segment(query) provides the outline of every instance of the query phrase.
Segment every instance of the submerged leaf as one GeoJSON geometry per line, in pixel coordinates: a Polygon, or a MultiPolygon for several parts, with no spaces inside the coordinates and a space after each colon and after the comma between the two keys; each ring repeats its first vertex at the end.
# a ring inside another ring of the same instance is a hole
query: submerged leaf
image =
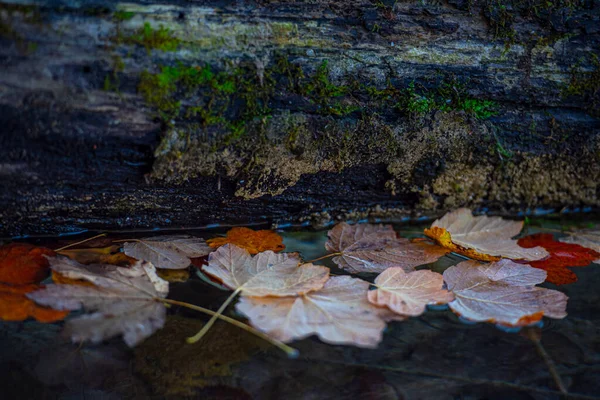
{"type": "Polygon", "coordinates": [[[243,295],[250,296],[287,296],[305,293],[322,288],[329,275],[329,269],[325,267],[311,264],[300,264],[300,260],[296,253],[275,253],[271,251],[260,253],[253,257],[246,250],[228,243],[209,255],[209,265],[202,267],[202,271],[219,280],[226,286],[234,290],[240,290],[243,295]]]}
{"type": "Polygon", "coordinates": [[[378,289],[368,291],[368,298],[370,302],[379,306],[386,306],[393,311],[399,314],[409,316],[417,316],[422,314],[425,310],[427,305],[440,304],[446,304],[454,299],[454,295],[443,288],[443,275],[427,270],[414,271],[407,273],[401,268],[397,267],[393,267],[386,270],[377,277],[374,282],[378,289]]]}
{"type": "Polygon", "coordinates": [[[50,259],[53,270],[68,278],[75,279],[83,279],[93,283],[95,287],[57,284],[48,286],[44,289],[27,295],[39,304],[47,305],[57,309],[70,310],[77,310],[82,307],[93,312],[68,321],[64,328],[74,342],[89,340],[95,343],[122,334],[126,344],[132,347],[163,326],[166,315],[166,308],[158,299],[166,297],[168,290],[168,283],[159,278],[152,264],[140,261],[130,268],[125,268],[108,265],[92,265],[86,266],[64,257],[50,259]]]}
{"type": "Polygon", "coordinates": [[[326,250],[341,254],[332,260],[340,267],[354,273],[363,272],[381,272],[390,267],[397,266],[401,267],[408,271],[412,270],[417,266],[433,262],[450,251],[422,243],[415,243],[403,238],[398,238],[391,226],[387,225],[380,225],[364,224],[350,225],[346,223],[340,223],[328,232],[329,240],[326,244],[326,250]]]}
{"type": "Polygon", "coordinates": [[[553,318],[564,318],[566,314],[567,296],[561,292],[534,286],[544,281],[546,277],[546,272],[526,265],[518,264],[510,260],[504,259],[490,264],[484,264],[470,260],[449,268],[444,272],[443,277],[450,291],[454,293],[456,299],[449,303],[450,308],[459,315],[469,320],[481,322],[491,322],[513,326],[523,326],[540,319],[542,315],[553,318]]]}
{"type": "MultiPolygon", "coordinates": [[[[577,244],[584,247],[595,251],[600,253],[600,230],[595,229],[582,230],[575,232],[569,233],[570,236],[564,237],[558,240],[565,243],[570,243],[577,244]]],[[[594,260],[595,263],[600,263],[600,257],[594,260]]]]}
{"type": "Polygon", "coordinates": [[[212,250],[203,239],[189,236],[157,236],[124,243],[124,253],[129,256],[139,260],[144,260],[153,264],[156,268],[171,269],[183,269],[188,267],[191,263],[190,258],[195,258],[204,256],[210,253],[212,250]]]}
{"type": "Polygon", "coordinates": [[[42,286],[32,284],[15,286],[0,284],[0,319],[8,321],[22,321],[30,317],[34,318],[39,322],[45,323],[58,321],[63,319],[68,315],[69,311],[61,311],[39,306],[24,295],[42,288],[42,286]]]}
{"type": "Polygon", "coordinates": [[[134,264],[136,260],[119,251],[121,247],[114,245],[102,248],[89,248],[64,250],[58,251],[58,254],[66,256],[82,264],[109,264],[122,266],[126,266],[134,264]]]}
{"type": "Polygon", "coordinates": [[[547,271],[547,276],[546,281],[557,285],[573,283],[577,281],[577,276],[570,270],[567,267],[587,266],[600,257],[600,253],[576,244],[565,243],[554,240],[554,235],[546,233],[538,233],[518,239],[518,244],[525,248],[540,246],[546,249],[551,254],[548,258],[538,261],[530,261],[526,263],[533,267],[547,271]]]}
{"type": "Polygon", "coordinates": [[[510,239],[519,234],[523,226],[523,222],[506,220],[499,217],[473,216],[469,209],[462,208],[447,214],[433,223],[430,229],[425,229],[425,235],[433,239],[440,245],[460,254],[476,259],[486,261],[496,261],[502,258],[530,260],[538,260],[548,256],[548,252],[540,247],[525,249],[517,245],[517,241],[510,239]]]}
{"type": "Polygon", "coordinates": [[[53,250],[22,243],[12,243],[0,247],[0,282],[15,285],[21,285],[40,282],[48,276],[49,270],[49,265],[48,261],[45,257],[45,255],[51,256],[55,254],[53,250]]]}
{"type": "Polygon", "coordinates": [[[370,348],[376,347],[382,338],[382,333],[386,325],[384,319],[382,309],[370,303],[367,298],[369,283],[349,276],[331,277],[320,290],[295,297],[261,297],[242,297],[236,306],[237,310],[248,317],[253,326],[281,341],[288,342],[316,334],[323,342],[334,344],[348,344],[370,348]]]}
{"type": "Polygon", "coordinates": [[[218,248],[226,244],[233,244],[246,250],[251,254],[258,254],[258,253],[270,250],[276,252],[282,251],[285,248],[282,237],[276,233],[270,230],[263,230],[255,231],[249,228],[241,227],[236,227],[228,230],[226,237],[221,237],[210,239],[207,242],[210,247],[214,248],[218,248]]]}

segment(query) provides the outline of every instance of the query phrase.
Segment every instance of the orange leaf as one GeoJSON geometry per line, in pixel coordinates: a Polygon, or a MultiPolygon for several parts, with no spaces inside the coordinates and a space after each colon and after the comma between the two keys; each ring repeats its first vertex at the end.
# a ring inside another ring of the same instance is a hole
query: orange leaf
{"type": "Polygon", "coordinates": [[[88,265],[91,264],[106,264],[122,266],[128,266],[133,265],[137,260],[128,256],[124,253],[119,251],[119,246],[113,246],[115,245],[102,248],[89,248],[59,251],[58,253],[66,256],[82,264],[88,265]]]}
{"type": "Polygon", "coordinates": [[[473,249],[466,248],[453,243],[451,237],[451,235],[445,228],[434,227],[424,230],[424,234],[432,239],[441,246],[454,252],[468,257],[474,259],[485,261],[497,261],[501,259],[501,257],[487,255],[480,253],[473,249]]]}
{"type": "Polygon", "coordinates": [[[270,230],[263,230],[255,231],[251,229],[243,227],[236,227],[228,231],[226,237],[220,237],[211,239],[206,242],[211,248],[217,248],[228,243],[233,244],[246,250],[251,254],[256,254],[264,251],[271,250],[275,252],[279,252],[285,248],[282,237],[276,233],[270,230]]]}
{"type": "Polygon", "coordinates": [[[521,247],[528,248],[539,246],[544,247],[551,255],[543,260],[535,261],[528,261],[527,264],[535,268],[544,269],[547,273],[547,277],[546,281],[557,285],[573,283],[577,281],[577,277],[568,267],[587,266],[599,257],[600,253],[576,244],[566,243],[555,241],[553,234],[543,233],[539,233],[524,237],[518,240],[518,243],[521,247]]]}
{"type": "Polygon", "coordinates": [[[49,262],[43,255],[55,256],[54,251],[44,248],[22,243],[11,243],[0,247],[0,282],[16,285],[20,285],[40,282],[47,277],[49,270],[49,262]]]}
{"type": "Polygon", "coordinates": [[[34,318],[40,322],[55,322],[63,319],[68,315],[69,311],[60,311],[36,305],[33,301],[26,297],[25,294],[43,288],[43,286],[31,284],[27,285],[13,286],[0,284],[0,319],[8,321],[22,321],[30,317],[34,318]]]}

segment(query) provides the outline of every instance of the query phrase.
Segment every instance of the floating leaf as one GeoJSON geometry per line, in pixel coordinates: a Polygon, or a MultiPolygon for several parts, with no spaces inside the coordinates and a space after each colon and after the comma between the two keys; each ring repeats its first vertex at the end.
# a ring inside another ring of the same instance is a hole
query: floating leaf
{"type": "Polygon", "coordinates": [[[249,228],[241,227],[236,227],[228,230],[226,237],[221,237],[210,239],[207,242],[210,247],[214,248],[218,248],[226,244],[233,244],[246,250],[251,254],[257,254],[269,250],[276,252],[282,251],[285,248],[282,237],[276,233],[270,230],[263,230],[255,231],[249,228]]]}
{"type": "Polygon", "coordinates": [[[37,321],[46,323],[58,321],[63,319],[68,315],[69,311],[59,311],[37,305],[31,300],[24,295],[44,287],[42,286],[31,284],[15,286],[0,284],[0,319],[8,321],[22,321],[30,317],[35,318],[37,321]]]}
{"type": "Polygon", "coordinates": [[[300,339],[316,334],[324,342],[334,344],[350,344],[362,347],[375,348],[381,340],[383,331],[386,325],[382,313],[382,309],[370,303],[367,298],[369,283],[349,276],[331,277],[321,290],[311,292],[295,297],[242,297],[236,305],[237,310],[248,317],[254,327],[284,342],[300,339]]]}
{"type": "Polygon", "coordinates": [[[228,243],[209,255],[209,266],[203,266],[202,271],[219,280],[226,286],[247,296],[287,296],[301,294],[322,288],[329,275],[329,269],[325,267],[311,264],[300,264],[300,259],[296,253],[276,253],[269,251],[257,254],[253,257],[244,249],[228,243]]]}
{"type": "Polygon", "coordinates": [[[525,249],[517,245],[517,241],[510,239],[519,234],[523,226],[523,222],[506,220],[499,217],[478,216],[474,217],[469,209],[462,208],[447,214],[433,223],[431,229],[425,229],[425,235],[435,240],[438,244],[455,252],[476,259],[486,261],[494,261],[504,258],[530,260],[538,260],[548,256],[548,252],[540,247],[525,249]]]}
{"type": "Polygon", "coordinates": [[[158,300],[167,296],[169,284],[157,276],[153,265],[140,260],[130,268],[125,268],[108,265],[92,265],[86,266],[64,257],[50,259],[53,270],[68,278],[75,279],[83,279],[93,283],[95,287],[57,284],[48,286],[44,289],[28,294],[29,298],[40,304],[63,310],[77,310],[82,307],[93,312],[68,321],[64,328],[74,342],[89,340],[95,343],[122,334],[126,344],[132,347],[163,326],[166,316],[166,307],[158,300]]]}
{"type": "MultiPolygon", "coordinates": [[[[589,229],[587,230],[581,230],[577,232],[569,233],[570,236],[564,237],[558,240],[565,243],[570,243],[577,244],[584,247],[595,251],[600,253],[600,230],[589,229]]],[[[600,257],[593,261],[596,263],[600,263],[600,257]]]]}
{"type": "Polygon", "coordinates": [[[554,235],[546,233],[538,233],[518,239],[518,243],[521,247],[528,248],[540,246],[546,249],[551,254],[548,258],[538,261],[530,261],[526,263],[533,267],[547,271],[547,276],[546,281],[559,285],[573,283],[577,281],[577,276],[570,270],[567,267],[587,266],[600,257],[600,253],[576,244],[565,243],[554,240],[554,235]]]}
{"type": "Polygon", "coordinates": [[[519,264],[506,259],[489,264],[484,264],[470,260],[449,268],[444,272],[443,277],[450,291],[454,292],[455,300],[449,303],[450,308],[459,315],[469,320],[480,322],[484,321],[513,326],[523,326],[540,319],[542,315],[553,318],[565,318],[566,312],[567,296],[561,292],[533,286],[543,282],[546,278],[546,272],[526,265],[519,264]]]}
{"type": "Polygon", "coordinates": [[[454,295],[443,288],[443,275],[427,270],[414,271],[407,273],[401,268],[397,267],[393,267],[386,270],[377,277],[374,282],[378,289],[368,291],[368,298],[371,303],[380,306],[386,306],[393,311],[399,314],[409,316],[417,316],[422,314],[425,310],[427,305],[440,304],[446,304],[454,299],[454,295]]]}
{"type": "Polygon", "coordinates": [[[390,267],[397,266],[401,267],[408,271],[412,270],[417,266],[433,262],[450,251],[422,243],[415,243],[403,238],[398,238],[391,226],[387,225],[358,224],[352,225],[345,223],[340,223],[328,232],[329,240],[325,245],[327,250],[341,255],[332,259],[339,267],[354,273],[363,272],[381,272],[390,267]]]}
{"type": "Polygon", "coordinates": [[[128,266],[135,263],[136,259],[128,256],[124,253],[119,251],[121,247],[114,245],[102,248],[91,248],[62,250],[57,252],[57,253],[68,257],[82,264],[109,264],[123,266],[128,266]]]}
{"type": "Polygon", "coordinates": [[[204,256],[210,253],[212,250],[203,239],[189,236],[160,236],[156,237],[146,238],[124,243],[124,253],[129,256],[139,260],[144,260],[153,264],[156,268],[173,269],[183,269],[188,267],[191,263],[190,258],[195,258],[204,256]]]}
{"type": "Polygon", "coordinates": [[[55,254],[52,250],[23,243],[12,243],[0,247],[0,282],[15,285],[22,285],[40,282],[48,276],[49,270],[49,265],[48,260],[43,256],[47,255],[51,256],[55,254]]]}

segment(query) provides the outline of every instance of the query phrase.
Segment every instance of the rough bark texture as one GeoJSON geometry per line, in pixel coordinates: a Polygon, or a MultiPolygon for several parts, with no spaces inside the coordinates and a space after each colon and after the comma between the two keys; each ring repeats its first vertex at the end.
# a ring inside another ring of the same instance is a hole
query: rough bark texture
{"type": "Polygon", "coordinates": [[[544,208],[597,207],[600,172],[600,6],[598,1],[477,0],[427,1],[141,1],[128,3],[58,0],[4,2],[0,2],[0,232],[4,235],[63,232],[86,228],[202,226],[217,223],[309,223],[320,226],[333,219],[383,219],[435,214],[463,205],[507,213],[544,208]]]}

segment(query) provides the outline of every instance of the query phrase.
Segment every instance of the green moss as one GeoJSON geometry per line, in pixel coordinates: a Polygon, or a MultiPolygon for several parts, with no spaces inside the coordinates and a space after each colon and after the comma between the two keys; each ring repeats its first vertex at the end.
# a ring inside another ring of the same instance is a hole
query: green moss
{"type": "Polygon", "coordinates": [[[598,109],[600,106],[600,60],[597,54],[590,53],[590,62],[594,69],[588,72],[581,70],[581,64],[583,60],[571,67],[571,79],[569,85],[563,89],[563,96],[580,96],[588,105],[588,109],[591,115],[600,115],[598,109]]]}
{"type": "Polygon", "coordinates": [[[131,20],[135,15],[135,13],[126,11],[118,10],[120,11],[115,11],[113,14],[113,20],[121,22],[131,20]]]}
{"type": "Polygon", "coordinates": [[[148,53],[154,49],[162,51],[176,51],[181,41],[176,37],[174,36],[171,30],[161,25],[158,29],[155,29],[146,21],[143,26],[130,36],[119,35],[116,40],[121,43],[139,45],[144,46],[148,53]]]}

